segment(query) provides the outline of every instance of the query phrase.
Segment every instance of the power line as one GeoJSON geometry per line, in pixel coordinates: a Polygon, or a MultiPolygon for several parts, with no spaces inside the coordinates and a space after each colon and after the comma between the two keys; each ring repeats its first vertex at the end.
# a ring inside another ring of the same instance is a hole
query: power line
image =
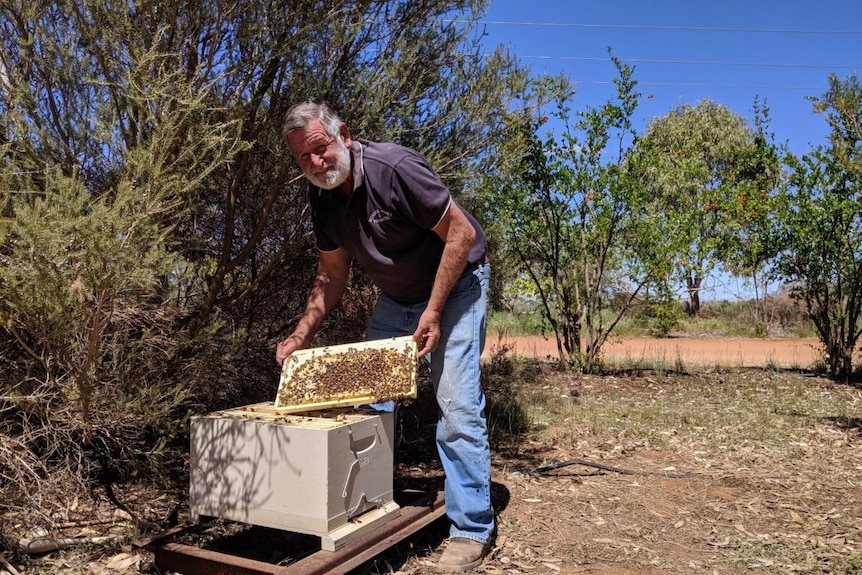
{"type": "Polygon", "coordinates": [[[824,35],[862,35],[862,30],[822,30],[758,28],[713,27],[689,26],[645,25],[613,24],[560,23],[542,22],[486,20],[479,20],[478,24],[495,25],[534,26],[545,27],[574,28],[619,29],[628,29],[678,31],[764,33],[791,34],[824,35]]]}
{"type": "MultiPolygon", "coordinates": [[[[741,67],[745,66],[787,68],[805,68],[834,70],[839,69],[858,69],[862,66],[840,66],[770,63],[711,61],[664,60],[629,58],[620,58],[621,62],[640,63],[710,65],[732,66],[741,67]]],[[[829,86],[770,85],[748,84],[667,82],[654,82],[639,80],[638,86],[688,87],[765,90],[823,91],[829,86]]],[[[583,61],[607,62],[609,58],[566,56],[528,56],[512,54],[520,59],[583,61]]],[[[611,85],[613,81],[601,80],[575,80],[575,83],[602,85],[611,85]]]]}
{"type": "MultiPolygon", "coordinates": [[[[862,30],[834,30],[787,28],[763,28],[684,26],[623,24],[602,24],[519,21],[515,20],[479,20],[478,24],[557,28],[578,28],[640,30],[754,33],[862,36],[862,30]]],[[[621,62],[639,64],[760,68],[843,71],[853,71],[862,69],[862,65],[844,65],[810,64],[775,62],[754,62],[714,60],[660,59],[640,58],[618,58],[621,62]]],[[[733,83],[661,82],[638,81],[639,86],[762,90],[803,91],[811,92],[824,90],[827,86],[768,85],[733,83]]],[[[521,60],[600,62],[608,62],[608,57],[556,56],[546,54],[524,55],[513,53],[512,55],[521,60]]],[[[607,81],[577,80],[576,83],[587,84],[608,85],[613,82],[607,81]]]]}
{"type": "MultiPolygon", "coordinates": [[[[856,65],[789,64],[781,63],[755,62],[714,61],[700,60],[677,60],[634,58],[619,58],[621,62],[684,65],[704,65],[746,67],[802,68],[807,69],[826,69],[830,70],[839,69],[855,70],[862,69],[862,64],[856,65]]],[[[594,61],[607,62],[609,58],[593,57],[565,56],[537,55],[523,55],[513,54],[519,58],[546,60],[587,61],[594,61]]]]}
{"type": "MultiPolygon", "coordinates": [[[[660,82],[638,81],[636,86],[686,87],[709,88],[718,88],[760,90],[789,90],[822,91],[829,87],[827,86],[792,86],[770,85],[740,84],[722,84],[700,83],[672,82],[660,82]]],[[[573,80],[573,84],[609,85],[613,84],[613,81],[601,80],[573,80]]]]}

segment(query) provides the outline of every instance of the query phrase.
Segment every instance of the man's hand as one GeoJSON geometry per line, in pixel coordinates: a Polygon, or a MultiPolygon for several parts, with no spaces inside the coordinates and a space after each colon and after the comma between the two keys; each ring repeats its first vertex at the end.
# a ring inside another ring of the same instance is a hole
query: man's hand
{"type": "Polygon", "coordinates": [[[418,344],[418,357],[421,357],[428,353],[435,351],[440,340],[440,314],[426,309],[420,317],[417,328],[413,336],[414,341],[418,344]]]}
{"type": "Polygon", "coordinates": [[[283,366],[284,361],[296,350],[305,347],[305,342],[299,337],[295,335],[291,335],[277,345],[275,358],[278,365],[283,366]]]}

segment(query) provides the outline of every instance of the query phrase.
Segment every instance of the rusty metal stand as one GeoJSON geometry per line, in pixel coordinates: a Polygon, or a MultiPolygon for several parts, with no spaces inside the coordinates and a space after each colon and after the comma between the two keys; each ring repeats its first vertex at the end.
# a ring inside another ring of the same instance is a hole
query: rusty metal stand
{"type": "Polygon", "coordinates": [[[186,531],[194,526],[182,526],[137,541],[132,545],[153,552],[155,566],[162,571],[172,571],[187,575],[344,575],[406,538],[445,515],[445,503],[442,491],[422,495],[402,505],[401,514],[362,537],[348,543],[334,551],[320,550],[289,565],[282,566],[203,549],[170,541],[171,537],[186,531]]]}

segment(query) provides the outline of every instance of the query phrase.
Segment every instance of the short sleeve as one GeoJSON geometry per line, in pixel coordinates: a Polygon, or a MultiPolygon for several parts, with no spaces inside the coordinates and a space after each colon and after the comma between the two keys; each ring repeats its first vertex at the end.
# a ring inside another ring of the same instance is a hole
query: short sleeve
{"type": "Polygon", "coordinates": [[[392,190],[402,216],[412,221],[421,228],[432,229],[438,224],[445,214],[451,202],[451,196],[448,189],[423,157],[416,153],[404,155],[393,171],[392,190]]]}

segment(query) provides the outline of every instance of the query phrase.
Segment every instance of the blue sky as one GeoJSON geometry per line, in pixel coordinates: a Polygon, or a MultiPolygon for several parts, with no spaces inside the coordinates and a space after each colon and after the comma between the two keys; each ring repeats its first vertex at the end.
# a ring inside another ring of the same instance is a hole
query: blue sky
{"type": "Polygon", "coordinates": [[[599,105],[613,95],[615,71],[608,59],[607,46],[612,47],[614,55],[635,67],[635,75],[643,98],[637,112],[636,128],[642,132],[651,118],[663,115],[680,104],[694,104],[705,98],[725,105],[751,121],[754,96],[766,100],[772,119],[771,127],[779,143],[787,140],[795,153],[808,152],[811,143],[822,143],[828,130],[824,116],[811,112],[811,103],[804,97],[824,94],[830,72],[842,77],[862,71],[862,0],[726,0],[719,2],[671,0],[607,0],[603,1],[529,0],[493,0],[483,20],[488,47],[503,44],[536,72],[565,73],[578,84],[575,106],[599,105]]]}
{"type": "MultiPolygon", "coordinates": [[[[807,153],[814,144],[823,144],[829,128],[823,115],[813,113],[805,96],[820,96],[826,91],[830,72],[844,78],[852,73],[862,74],[862,0],[729,0],[706,2],[695,0],[607,0],[603,1],[561,0],[493,0],[481,24],[487,33],[485,40],[489,49],[502,43],[537,73],[566,74],[576,83],[575,109],[600,105],[615,94],[615,70],[606,53],[609,45],[617,57],[634,67],[642,98],[635,117],[635,129],[642,133],[652,118],[664,115],[681,104],[695,104],[703,98],[722,103],[751,122],[753,101],[756,95],[770,108],[771,128],[778,143],[788,142],[794,153],[807,153]]],[[[720,275],[705,279],[702,299],[752,298],[750,288],[740,280],[720,275]]]]}

